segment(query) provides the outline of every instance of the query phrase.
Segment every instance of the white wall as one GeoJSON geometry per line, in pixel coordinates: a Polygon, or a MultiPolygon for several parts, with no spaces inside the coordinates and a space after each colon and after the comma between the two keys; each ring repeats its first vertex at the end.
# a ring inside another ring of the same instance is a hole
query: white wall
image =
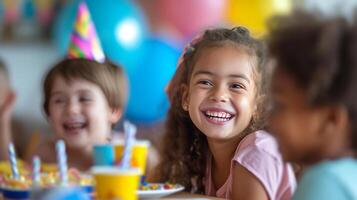
{"type": "Polygon", "coordinates": [[[51,44],[43,42],[30,42],[22,43],[24,42],[17,44],[6,44],[0,43],[0,56],[4,61],[8,68],[10,75],[11,82],[17,94],[17,101],[15,106],[14,117],[16,122],[15,133],[15,137],[20,139],[20,144],[25,144],[27,136],[34,131],[39,131],[46,134],[49,130],[47,123],[42,111],[42,82],[44,75],[53,64],[58,61],[59,56],[55,48],[51,44]]]}

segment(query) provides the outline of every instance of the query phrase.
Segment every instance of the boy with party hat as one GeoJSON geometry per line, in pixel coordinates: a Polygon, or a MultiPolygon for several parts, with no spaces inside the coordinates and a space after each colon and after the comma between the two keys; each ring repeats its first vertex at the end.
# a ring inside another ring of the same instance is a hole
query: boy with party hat
{"type": "Polygon", "coordinates": [[[43,143],[34,153],[39,154],[44,163],[52,163],[56,162],[56,155],[54,145],[56,140],[61,139],[65,140],[69,167],[73,167],[83,170],[88,170],[92,163],[92,148],[94,144],[106,143],[110,139],[113,125],[120,119],[127,100],[127,81],[122,68],[108,61],[105,57],[96,34],[96,30],[92,21],[86,4],[82,1],[79,6],[78,12],[70,43],[67,57],[62,60],[50,69],[44,80],[43,92],[44,98],[43,108],[50,124],[56,135],[43,143]]]}

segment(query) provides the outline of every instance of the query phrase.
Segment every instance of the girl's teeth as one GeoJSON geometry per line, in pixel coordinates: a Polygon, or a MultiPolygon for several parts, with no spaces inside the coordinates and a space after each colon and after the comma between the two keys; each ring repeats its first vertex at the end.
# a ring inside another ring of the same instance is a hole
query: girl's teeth
{"type": "Polygon", "coordinates": [[[206,111],[206,115],[211,118],[221,118],[229,120],[227,119],[231,118],[231,114],[224,112],[216,112],[206,111]]]}
{"type": "Polygon", "coordinates": [[[222,118],[212,117],[208,117],[212,120],[219,121],[220,122],[227,121],[230,119],[228,118],[222,118]]]}

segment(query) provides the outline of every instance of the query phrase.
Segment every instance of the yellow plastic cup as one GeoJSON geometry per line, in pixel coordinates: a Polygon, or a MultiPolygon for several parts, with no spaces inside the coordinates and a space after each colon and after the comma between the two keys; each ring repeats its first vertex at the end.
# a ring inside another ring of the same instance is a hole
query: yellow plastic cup
{"type": "MultiPolygon", "coordinates": [[[[132,154],[131,163],[132,167],[140,168],[141,174],[142,175],[146,174],[145,173],[147,158],[148,153],[148,149],[151,143],[147,140],[136,140],[132,150],[132,154]]],[[[124,147],[124,141],[118,141],[114,143],[115,159],[116,163],[120,161],[123,155],[124,147]]]]}
{"type": "Polygon", "coordinates": [[[137,200],[138,198],[137,191],[139,187],[140,179],[140,170],[136,168],[124,169],[116,167],[104,166],[97,166],[92,168],[92,173],[94,177],[95,183],[96,199],[103,200],[111,200],[115,199],[126,200],[137,200]]]}

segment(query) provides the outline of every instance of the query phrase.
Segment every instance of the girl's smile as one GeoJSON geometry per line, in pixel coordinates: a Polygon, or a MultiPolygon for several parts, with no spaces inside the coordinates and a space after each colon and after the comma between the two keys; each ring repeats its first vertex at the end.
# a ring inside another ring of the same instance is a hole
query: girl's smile
{"type": "Polygon", "coordinates": [[[229,121],[233,119],[235,115],[234,116],[233,112],[220,108],[216,108],[212,107],[212,108],[203,109],[202,112],[208,122],[217,125],[224,125],[228,123],[229,123],[229,121]]]}
{"type": "Polygon", "coordinates": [[[190,81],[184,96],[183,107],[189,114],[191,119],[198,128],[210,139],[227,140],[236,137],[248,127],[251,121],[255,108],[255,84],[252,66],[252,60],[246,52],[229,45],[222,47],[213,47],[205,49],[203,53],[205,56],[199,56],[195,64],[190,81]]]}

